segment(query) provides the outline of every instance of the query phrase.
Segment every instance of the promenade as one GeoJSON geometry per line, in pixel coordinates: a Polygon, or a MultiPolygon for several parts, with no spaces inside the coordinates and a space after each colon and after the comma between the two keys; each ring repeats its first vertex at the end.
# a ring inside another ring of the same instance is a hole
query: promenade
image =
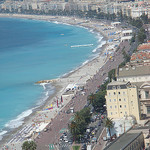
{"type": "MultiPolygon", "coordinates": [[[[83,108],[87,101],[87,96],[92,93],[94,93],[97,89],[98,86],[102,84],[106,77],[108,72],[112,69],[117,68],[118,66],[123,60],[122,50],[124,46],[126,46],[125,50],[129,50],[128,49],[127,45],[129,45],[127,42],[119,44],[120,48],[114,55],[114,61],[110,60],[108,60],[104,66],[94,75],[92,79],[88,80],[87,84],[85,86],[86,91],[84,97],[81,93],[77,93],[75,96],[62,110],[51,122],[48,126],[49,130],[48,132],[41,132],[40,136],[38,136],[35,140],[37,144],[37,150],[48,150],[49,146],[49,144],[52,144],[57,145],[59,141],[59,137],[62,135],[61,130],[61,129],[65,129],[68,128],[69,119],[71,118],[71,114],[67,114],[65,113],[69,108],[73,106],[75,112],[80,110],[83,108]]],[[[97,147],[96,148],[97,150],[97,147]]]]}

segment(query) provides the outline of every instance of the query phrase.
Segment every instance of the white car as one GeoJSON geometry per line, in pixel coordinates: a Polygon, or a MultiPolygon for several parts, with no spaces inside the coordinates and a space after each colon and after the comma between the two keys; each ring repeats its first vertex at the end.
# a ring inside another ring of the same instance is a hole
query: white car
{"type": "Polygon", "coordinates": [[[68,143],[68,140],[66,138],[65,142],[68,143]]]}

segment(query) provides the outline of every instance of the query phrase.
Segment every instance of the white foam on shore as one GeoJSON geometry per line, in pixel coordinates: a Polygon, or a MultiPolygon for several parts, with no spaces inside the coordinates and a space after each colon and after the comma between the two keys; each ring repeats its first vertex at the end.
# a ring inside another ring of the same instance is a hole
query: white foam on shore
{"type": "Polygon", "coordinates": [[[94,53],[100,48],[107,43],[105,42],[107,41],[101,41],[101,44],[96,47],[92,52],[94,53]]]}
{"type": "Polygon", "coordinates": [[[33,111],[31,110],[33,109],[28,109],[30,110],[27,110],[23,112],[19,115],[16,117],[16,119],[9,121],[6,125],[5,123],[5,127],[10,128],[12,129],[17,128],[22,125],[24,121],[23,121],[25,117],[29,116],[33,111]]]}
{"type": "Polygon", "coordinates": [[[2,140],[3,136],[3,135],[7,133],[7,131],[4,131],[0,132],[0,140],[2,140]]]}
{"type": "Polygon", "coordinates": [[[43,88],[44,90],[43,94],[45,95],[37,102],[37,104],[35,105],[40,106],[50,97],[48,96],[52,95],[54,93],[55,89],[50,83],[42,83],[40,84],[43,88]]]}
{"type": "Polygon", "coordinates": [[[63,22],[53,21],[49,21],[52,23],[58,24],[62,24],[71,26],[73,25],[69,24],[63,22]]]}
{"type": "MultiPolygon", "coordinates": [[[[43,94],[42,98],[37,102],[35,107],[27,110],[23,112],[14,119],[9,121],[9,122],[5,124],[5,128],[13,129],[17,128],[23,124],[24,123],[24,119],[30,115],[31,115],[33,111],[39,107],[47,100],[50,95],[54,93],[54,87],[49,84],[51,83],[43,83],[39,85],[43,86],[44,91],[43,94]]],[[[2,136],[8,132],[9,131],[3,131],[1,132],[0,133],[0,140],[4,137],[2,136]]]]}

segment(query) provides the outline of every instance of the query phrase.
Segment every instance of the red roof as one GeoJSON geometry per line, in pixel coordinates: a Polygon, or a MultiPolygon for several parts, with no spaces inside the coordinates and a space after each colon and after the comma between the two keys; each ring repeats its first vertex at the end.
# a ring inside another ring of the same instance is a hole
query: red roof
{"type": "Polygon", "coordinates": [[[138,50],[150,50],[150,43],[143,43],[145,44],[140,44],[137,49],[138,50]]]}
{"type": "Polygon", "coordinates": [[[136,52],[138,53],[133,53],[131,57],[131,61],[138,60],[145,60],[150,59],[150,52],[136,52]]]}

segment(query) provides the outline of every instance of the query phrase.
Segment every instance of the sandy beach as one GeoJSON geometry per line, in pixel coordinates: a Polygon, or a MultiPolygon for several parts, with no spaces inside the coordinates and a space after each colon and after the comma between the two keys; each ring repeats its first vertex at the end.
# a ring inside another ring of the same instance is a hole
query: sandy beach
{"type": "Polygon", "coordinates": [[[106,41],[102,47],[98,47],[98,49],[101,49],[100,54],[94,59],[88,62],[74,71],[67,74],[63,77],[51,80],[45,80],[38,82],[41,84],[45,84],[50,83],[54,86],[56,90],[54,94],[49,97],[44,106],[42,106],[35,112],[27,118],[25,119],[25,123],[19,128],[14,131],[13,135],[7,136],[0,142],[1,147],[7,145],[11,149],[21,150],[21,146],[24,141],[28,139],[35,140],[38,144],[38,149],[43,150],[47,148],[47,143],[49,142],[54,143],[58,139],[61,134],[60,134],[58,130],[62,128],[67,128],[67,121],[72,115],[66,115],[66,110],[70,109],[70,107],[74,107],[74,110],[77,111],[84,107],[86,103],[87,96],[91,93],[96,91],[98,85],[99,85],[105,80],[107,76],[107,72],[113,68],[115,68],[119,63],[123,61],[123,58],[119,56],[118,52],[116,53],[117,46],[120,45],[120,36],[121,28],[114,28],[110,25],[106,24],[109,22],[103,22],[87,20],[80,19],[80,18],[56,16],[25,15],[17,14],[0,14],[0,17],[10,17],[32,19],[50,21],[57,23],[62,23],[72,25],[85,27],[93,30],[93,31],[102,35],[106,41]],[[50,134],[55,137],[52,141],[47,141],[45,136],[45,142],[41,146],[42,140],[42,136],[43,138],[45,133],[43,133],[44,128],[49,128],[56,132],[56,135],[50,134]],[[55,122],[59,121],[60,122],[59,126],[52,129],[55,122]],[[110,31],[111,32],[119,33],[112,35],[110,38],[109,35],[110,31]],[[114,39],[118,40],[109,43],[109,38],[114,39]],[[114,66],[109,65],[113,62],[114,66]],[[107,51],[108,55],[104,55],[107,51]],[[107,30],[103,29],[107,28],[107,30]],[[118,59],[114,57],[118,57],[118,59]]]}

